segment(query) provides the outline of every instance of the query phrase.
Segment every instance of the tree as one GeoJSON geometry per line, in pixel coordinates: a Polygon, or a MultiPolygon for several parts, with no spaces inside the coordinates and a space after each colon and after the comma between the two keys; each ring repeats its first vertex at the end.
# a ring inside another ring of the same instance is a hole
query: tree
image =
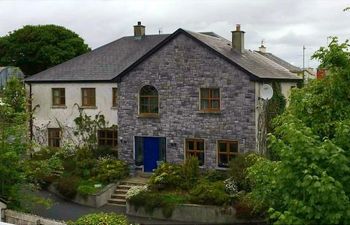
{"type": "Polygon", "coordinates": [[[40,25],[36,26],[28,25],[22,28],[9,33],[9,34],[0,38],[0,65],[15,66],[20,67],[25,75],[32,75],[85,53],[90,51],[89,46],[83,42],[85,41],[75,33],[61,26],[51,25],[40,25]]]}
{"type": "Polygon", "coordinates": [[[269,207],[270,219],[274,224],[350,224],[350,102],[350,55],[348,42],[340,44],[335,37],[327,48],[322,47],[312,56],[321,61],[321,67],[327,69],[326,79],[313,81],[301,89],[293,91],[289,108],[279,117],[275,121],[275,129],[269,139],[269,148],[278,156],[276,162],[262,157],[256,164],[249,168],[249,177],[254,183],[252,195],[257,201],[269,207]]]}
{"type": "Polygon", "coordinates": [[[19,200],[19,192],[22,185],[26,183],[25,174],[23,170],[23,156],[27,148],[26,133],[27,129],[26,128],[27,115],[25,111],[25,94],[23,85],[17,78],[12,77],[8,83],[3,93],[2,100],[0,106],[0,182],[0,197],[7,200],[9,203],[9,207],[17,207],[20,205],[19,200]]]}

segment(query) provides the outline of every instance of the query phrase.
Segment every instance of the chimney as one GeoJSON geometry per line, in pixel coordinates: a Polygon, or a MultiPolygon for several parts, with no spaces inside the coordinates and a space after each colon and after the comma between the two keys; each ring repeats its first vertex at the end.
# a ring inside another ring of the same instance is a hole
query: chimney
{"type": "Polygon", "coordinates": [[[145,35],[145,26],[141,25],[141,21],[138,21],[137,25],[134,25],[134,35],[135,39],[142,39],[145,35]]]}
{"type": "Polygon", "coordinates": [[[239,51],[237,52],[243,53],[244,49],[244,34],[245,32],[240,30],[240,24],[237,24],[236,26],[236,30],[234,31],[232,31],[232,50],[239,51]]]}
{"type": "Polygon", "coordinates": [[[266,47],[264,45],[264,41],[261,41],[261,46],[259,48],[259,52],[266,53],[266,47]]]}

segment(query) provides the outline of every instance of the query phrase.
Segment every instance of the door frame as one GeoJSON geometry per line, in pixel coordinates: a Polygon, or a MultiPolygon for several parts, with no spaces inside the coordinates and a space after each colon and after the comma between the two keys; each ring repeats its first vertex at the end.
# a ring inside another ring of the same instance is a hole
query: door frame
{"type": "Polygon", "coordinates": [[[166,162],[167,152],[167,147],[168,143],[167,143],[168,141],[166,136],[154,136],[138,135],[134,135],[133,138],[133,164],[134,164],[136,168],[141,168],[143,173],[144,169],[144,165],[140,166],[136,166],[135,164],[136,154],[136,148],[135,150],[136,140],[135,142],[136,137],[142,137],[142,138],[146,137],[146,138],[148,137],[153,138],[151,137],[156,138],[165,138],[165,160],[166,162]]]}

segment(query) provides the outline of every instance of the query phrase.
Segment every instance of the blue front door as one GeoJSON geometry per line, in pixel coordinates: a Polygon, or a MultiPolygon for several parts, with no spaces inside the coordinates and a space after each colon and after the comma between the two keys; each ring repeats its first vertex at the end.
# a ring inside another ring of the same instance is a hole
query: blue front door
{"type": "Polygon", "coordinates": [[[144,172],[152,172],[154,171],[152,170],[157,168],[157,162],[159,159],[159,148],[160,138],[152,137],[144,137],[143,140],[143,147],[144,153],[143,151],[144,161],[144,172]]]}

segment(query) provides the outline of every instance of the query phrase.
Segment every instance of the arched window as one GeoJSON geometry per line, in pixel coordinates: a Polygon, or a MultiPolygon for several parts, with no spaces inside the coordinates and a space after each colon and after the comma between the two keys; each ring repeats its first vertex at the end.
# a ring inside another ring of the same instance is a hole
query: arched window
{"type": "Polygon", "coordinates": [[[156,88],[152,86],[148,85],[142,87],[140,91],[139,100],[140,114],[158,114],[158,92],[156,88]]]}

